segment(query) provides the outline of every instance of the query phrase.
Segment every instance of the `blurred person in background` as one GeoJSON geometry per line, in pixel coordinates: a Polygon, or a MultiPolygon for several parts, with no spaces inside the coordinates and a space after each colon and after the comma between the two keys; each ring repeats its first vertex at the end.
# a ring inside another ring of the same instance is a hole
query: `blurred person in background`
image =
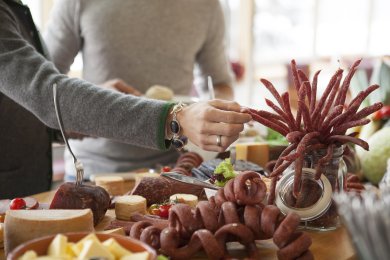
{"type": "MultiPolygon", "coordinates": [[[[53,102],[53,85],[57,84],[57,95],[65,130],[91,136],[99,136],[153,149],[167,150],[170,145],[170,131],[168,126],[172,120],[171,110],[174,104],[155,100],[142,99],[138,97],[100,88],[86,81],[70,78],[60,73],[48,59],[45,47],[32,19],[29,8],[17,0],[0,0],[0,199],[26,196],[51,189],[52,168],[51,143],[56,140],[58,125],[53,102]]],[[[238,134],[243,128],[243,124],[252,119],[249,115],[241,112],[241,107],[235,102],[214,100],[187,106],[177,113],[177,119],[182,128],[181,134],[186,136],[196,144],[207,150],[222,151],[238,138],[238,134]],[[216,136],[220,136],[221,144],[216,144],[216,136]]]]}
{"type": "MultiPolygon", "coordinates": [[[[222,9],[218,0],[168,0],[164,1],[156,0],[139,1],[135,0],[108,1],[102,0],[90,1],[76,0],[57,0],[54,5],[48,27],[44,36],[54,64],[63,73],[68,73],[76,55],[81,51],[83,59],[83,78],[93,83],[116,89],[129,94],[142,95],[150,86],[159,85],[170,87],[176,95],[189,95],[193,84],[193,71],[196,63],[203,77],[210,75],[213,80],[217,98],[233,99],[233,91],[231,87],[231,75],[224,45],[225,26],[222,9]]],[[[85,173],[119,172],[146,167],[153,167],[157,164],[169,164],[176,160],[178,153],[173,149],[163,152],[113,141],[101,138],[83,138],[85,139],[70,141],[74,151],[81,159],[86,169],[85,173]]],[[[72,158],[67,150],[65,155],[67,179],[73,179],[75,175],[72,158]]]]}

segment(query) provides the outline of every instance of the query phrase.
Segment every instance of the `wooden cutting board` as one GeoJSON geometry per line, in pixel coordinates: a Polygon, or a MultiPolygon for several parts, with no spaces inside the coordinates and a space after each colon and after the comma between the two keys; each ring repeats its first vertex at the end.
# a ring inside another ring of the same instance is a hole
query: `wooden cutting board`
{"type": "MultiPolygon", "coordinates": [[[[313,242],[310,248],[316,260],[327,260],[331,259],[344,260],[352,260],[357,259],[345,228],[341,227],[333,231],[322,232],[306,231],[311,237],[313,242]]],[[[277,259],[276,254],[276,247],[271,240],[264,240],[256,242],[262,260],[272,260],[277,259]]],[[[238,243],[233,243],[227,247],[232,255],[241,258],[245,257],[245,253],[242,247],[238,243]]],[[[103,220],[96,228],[97,232],[103,230],[115,217],[114,210],[109,210],[103,220]]],[[[54,191],[42,193],[32,196],[40,202],[45,203],[49,203],[54,195],[54,191]]],[[[201,252],[193,258],[194,260],[207,259],[206,255],[201,252]]],[[[5,260],[4,251],[0,248],[0,260],[5,260]]]]}

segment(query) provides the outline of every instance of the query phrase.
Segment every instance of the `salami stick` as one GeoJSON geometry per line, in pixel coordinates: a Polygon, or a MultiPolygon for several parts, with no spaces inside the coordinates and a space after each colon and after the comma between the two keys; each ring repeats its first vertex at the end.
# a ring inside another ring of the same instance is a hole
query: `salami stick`
{"type": "Polygon", "coordinates": [[[310,82],[308,78],[303,71],[298,69],[298,75],[301,82],[303,82],[307,81],[309,83],[305,85],[306,94],[308,99],[308,103],[310,106],[311,102],[311,87],[312,89],[310,82]]]}
{"type": "Polygon", "coordinates": [[[267,99],[265,99],[267,105],[271,108],[279,115],[288,123],[288,117],[286,113],[280,108],[274,104],[271,100],[267,99]]]}
{"type": "Polygon", "coordinates": [[[333,119],[341,114],[343,109],[343,105],[339,105],[335,107],[334,106],[333,110],[326,118],[320,126],[319,128],[319,130],[320,128],[322,133],[325,133],[325,131],[322,131],[322,129],[325,130],[327,129],[330,123],[333,119]]]}
{"type": "Polygon", "coordinates": [[[271,113],[267,111],[262,110],[258,110],[257,112],[256,110],[256,114],[262,117],[269,119],[269,118],[272,119],[276,120],[286,123],[288,122],[285,122],[284,118],[283,118],[279,115],[271,113]]]}
{"type": "Polygon", "coordinates": [[[304,155],[302,154],[296,159],[295,164],[295,172],[293,186],[293,194],[295,198],[297,198],[299,193],[300,186],[302,175],[302,169],[303,165],[304,155]]]}
{"type": "Polygon", "coordinates": [[[311,121],[309,109],[307,107],[305,103],[299,100],[298,102],[298,106],[301,107],[301,111],[305,127],[307,132],[313,131],[313,126],[311,121]]]}
{"type": "Polygon", "coordinates": [[[293,131],[293,130],[297,130],[299,127],[295,125],[295,120],[292,113],[289,98],[289,94],[290,93],[286,92],[282,94],[282,98],[284,107],[284,110],[287,115],[288,119],[288,125],[290,126],[290,130],[293,131]]]}
{"type": "Polygon", "coordinates": [[[333,135],[335,136],[331,136],[327,139],[330,141],[336,141],[341,143],[342,144],[349,142],[353,143],[360,146],[364,149],[368,151],[369,150],[369,146],[368,143],[363,140],[360,139],[355,137],[342,135],[333,135]]]}
{"type": "Polygon", "coordinates": [[[318,70],[315,74],[313,78],[312,86],[311,97],[310,108],[310,112],[311,114],[314,110],[316,105],[316,101],[317,87],[318,77],[321,71],[322,70],[318,70]]]}
{"type": "Polygon", "coordinates": [[[291,144],[285,149],[283,151],[280,155],[275,164],[274,169],[274,170],[278,168],[283,162],[282,156],[283,157],[289,154],[297,147],[298,143],[294,143],[292,144],[291,144]]]}
{"type": "Polygon", "coordinates": [[[344,70],[338,69],[334,75],[332,77],[328,85],[318,103],[316,107],[311,116],[313,121],[318,116],[320,112],[323,108],[323,106],[331,91],[337,80],[339,76],[343,71],[344,70]]]}
{"type": "Polygon", "coordinates": [[[296,66],[296,63],[294,59],[292,60],[291,61],[291,68],[293,79],[294,85],[296,89],[297,93],[299,93],[300,85],[301,87],[301,82],[300,82],[296,66]]]}
{"type": "Polygon", "coordinates": [[[318,180],[322,174],[321,169],[322,166],[327,163],[331,160],[333,155],[334,145],[328,145],[328,147],[326,155],[317,162],[316,168],[316,172],[315,179],[318,180]]]}
{"type": "Polygon", "coordinates": [[[379,110],[383,107],[383,103],[379,102],[376,103],[370,106],[366,107],[362,109],[357,113],[353,116],[351,120],[356,120],[364,118],[373,113],[379,110]]]}
{"type": "Polygon", "coordinates": [[[337,93],[339,89],[342,76],[342,72],[337,79],[337,80],[333,88],[325,105],[325,108],[324,108],[319,121],[319,124],[322,124],[327,114],[328,116],[329,112],[329,111],[335,99],[337,93]]]}
{"type": "Polygon", "coordinates": [[[265,79],[260,79],[261,83],[263,83],[263,84],[275,98],[281,107],[283,107],[283,102],[281,97],[272,83],[265,79]]]}
{"type": "Polygon", "coordinates": [[[270,128],[285,136],[288,132],[288,128],[284,125],[282,124],[278,121],[264,118],[256,114],[252,113],[250,113],[254,120],[270,128]]]}
{"type": "Polygon", "coordinates": [[[293,161],[286,161],[278,167],[277,168],[275,167],[273,172],[271,173],[270,177],[273,178],[271,177],[276,177],[278,176],[291,165],[293,161]]]}
{"type": "Polygon", "coordinates": [[[337,125],[341,122],[348,118],[349,116],[353,116],[353,115],[359,108],[361,104],[368,95],[379,87],[378,85],[373,85],[366,89],[367,90],[362,91],[353,99],[345,112],[333,119],[330,123],[329,127],[331,127],[337,125]]]}
{"type": "Polygon", "coordinates": [[[356,108],[355,112],[356,112],[358,108],[359,108],[361,104],[368,95],[374,91],[379,88],[379,85],[375,85],[377,84],[369,86],[366,90],[361,91],[351,102],[348,107],[349,108],[354,107],[356,108]]]}
{"type": "Polygon", "coordinates": [[[361,62],[362,59],[358,59],[360,60],[355,61],[351,67],[347,75],[344,80],[342,85],[338,96],[337,97],[335,104],[336,105],[344,104],[351,80],[357,69],[356,68],[361,62]]]}
{"type": "Polygon", "coordinates": [[[300,131],[293,131],[295,132],[291,132],[286,135],[286,138],[288,142],[293,143],[299,143],[299,142],[302,138],[304,135],[304,133],[300,131]]]}
{"type": "MultiPolygon", "coordinates": [[[[309,84],[307,83],[309,82],[303,82],[301,87],[299,91],[299,96],[298,101],[300,101],[304,103],[306,93],[306,89],[305,85],[309,84]]],[[[302,109],[299,105],[298,108],[296,118],[296,124],[298,128],[299,130],[301,126],[302,113],[302,109]]]]}
{"type": "Polygon", "coordinates": [[[282,157],[283,160],[289,161],[293,161],[297,159],[305,150],[306,147],[312,139],[317,137],[320,136],[320,132],[309,132],[311,133],[307,133],[302,139],[297,147],[296,152],[292,154],[282,157]]]}
{"type": "Polygon", "coordinates": [[[269,205],[273,205],[275,200],[276,185],[277,181],[277,177],[272,177],[271,180],[270,190],[269,195],[267,200],[267,204],[269,205]]]}
{"type": "Polygon", "coordinates": [[[334,128],[333,133],[334,135],[345,133],[346,130],[353,127],[360,126],[368,124],[371,120],[369,119],[363,118],[365,119],[354,120],[356,121],[350,121],[346,123],[340,125],[334,128]]]}

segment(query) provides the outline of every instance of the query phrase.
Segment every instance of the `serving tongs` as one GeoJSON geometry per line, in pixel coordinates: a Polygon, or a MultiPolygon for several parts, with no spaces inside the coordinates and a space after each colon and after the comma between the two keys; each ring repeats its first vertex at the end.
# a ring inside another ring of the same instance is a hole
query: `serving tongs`
{"type": "Polygon", "coordinates": [[[54,105],[57,118],[64,141],[67,147],[73,158],[74,163],[76,171],[76,186],[77,186],[81,185],[83,181],[84,171],[83,165],[76,157],[71,149],[64,131],[64,128],[62,118],[60,112],[60,108],[58,103],[57,94],[57,84],[53,84],[53,91],[54,105]]]}
{"type": "Polygon", "coordinates": [[[187,176],[174,172],[164,172],[166,173],[161,173],[161,176],[164,177],[177,181],[188,184],[205,188],[216,190],[220,189],[220,187],[218,187],[212,184],[205,182],[193,177],[187,176]]]}

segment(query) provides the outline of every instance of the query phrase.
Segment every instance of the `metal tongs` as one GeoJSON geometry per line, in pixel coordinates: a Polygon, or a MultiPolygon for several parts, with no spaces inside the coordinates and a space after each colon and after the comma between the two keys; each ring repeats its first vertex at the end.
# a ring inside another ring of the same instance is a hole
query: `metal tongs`
{"type": "Polygon", "coordinates": [[[177,181],[188,184],[205,188],[216,190],[220,189],[220,187],[218,187],[209,183],[202,181],[196,178],[187,176],[174,172],[167,172],[165,173],[161,173],[161,176],[177,181]]]}
{"type": "Polygon", "coordinates": [[[77,186],[81,185],[83,181],[84,171],[83,165],[76,157],[71,149],[64,131],[64,128],[62,118],[60,114],[60,110],[57,97],[57,84],[53,83],[53,91],[54,105],[57,118],[64,141],[67,147],[73,158],[74,163],[76,171],[76,186],[77,186]]]}

